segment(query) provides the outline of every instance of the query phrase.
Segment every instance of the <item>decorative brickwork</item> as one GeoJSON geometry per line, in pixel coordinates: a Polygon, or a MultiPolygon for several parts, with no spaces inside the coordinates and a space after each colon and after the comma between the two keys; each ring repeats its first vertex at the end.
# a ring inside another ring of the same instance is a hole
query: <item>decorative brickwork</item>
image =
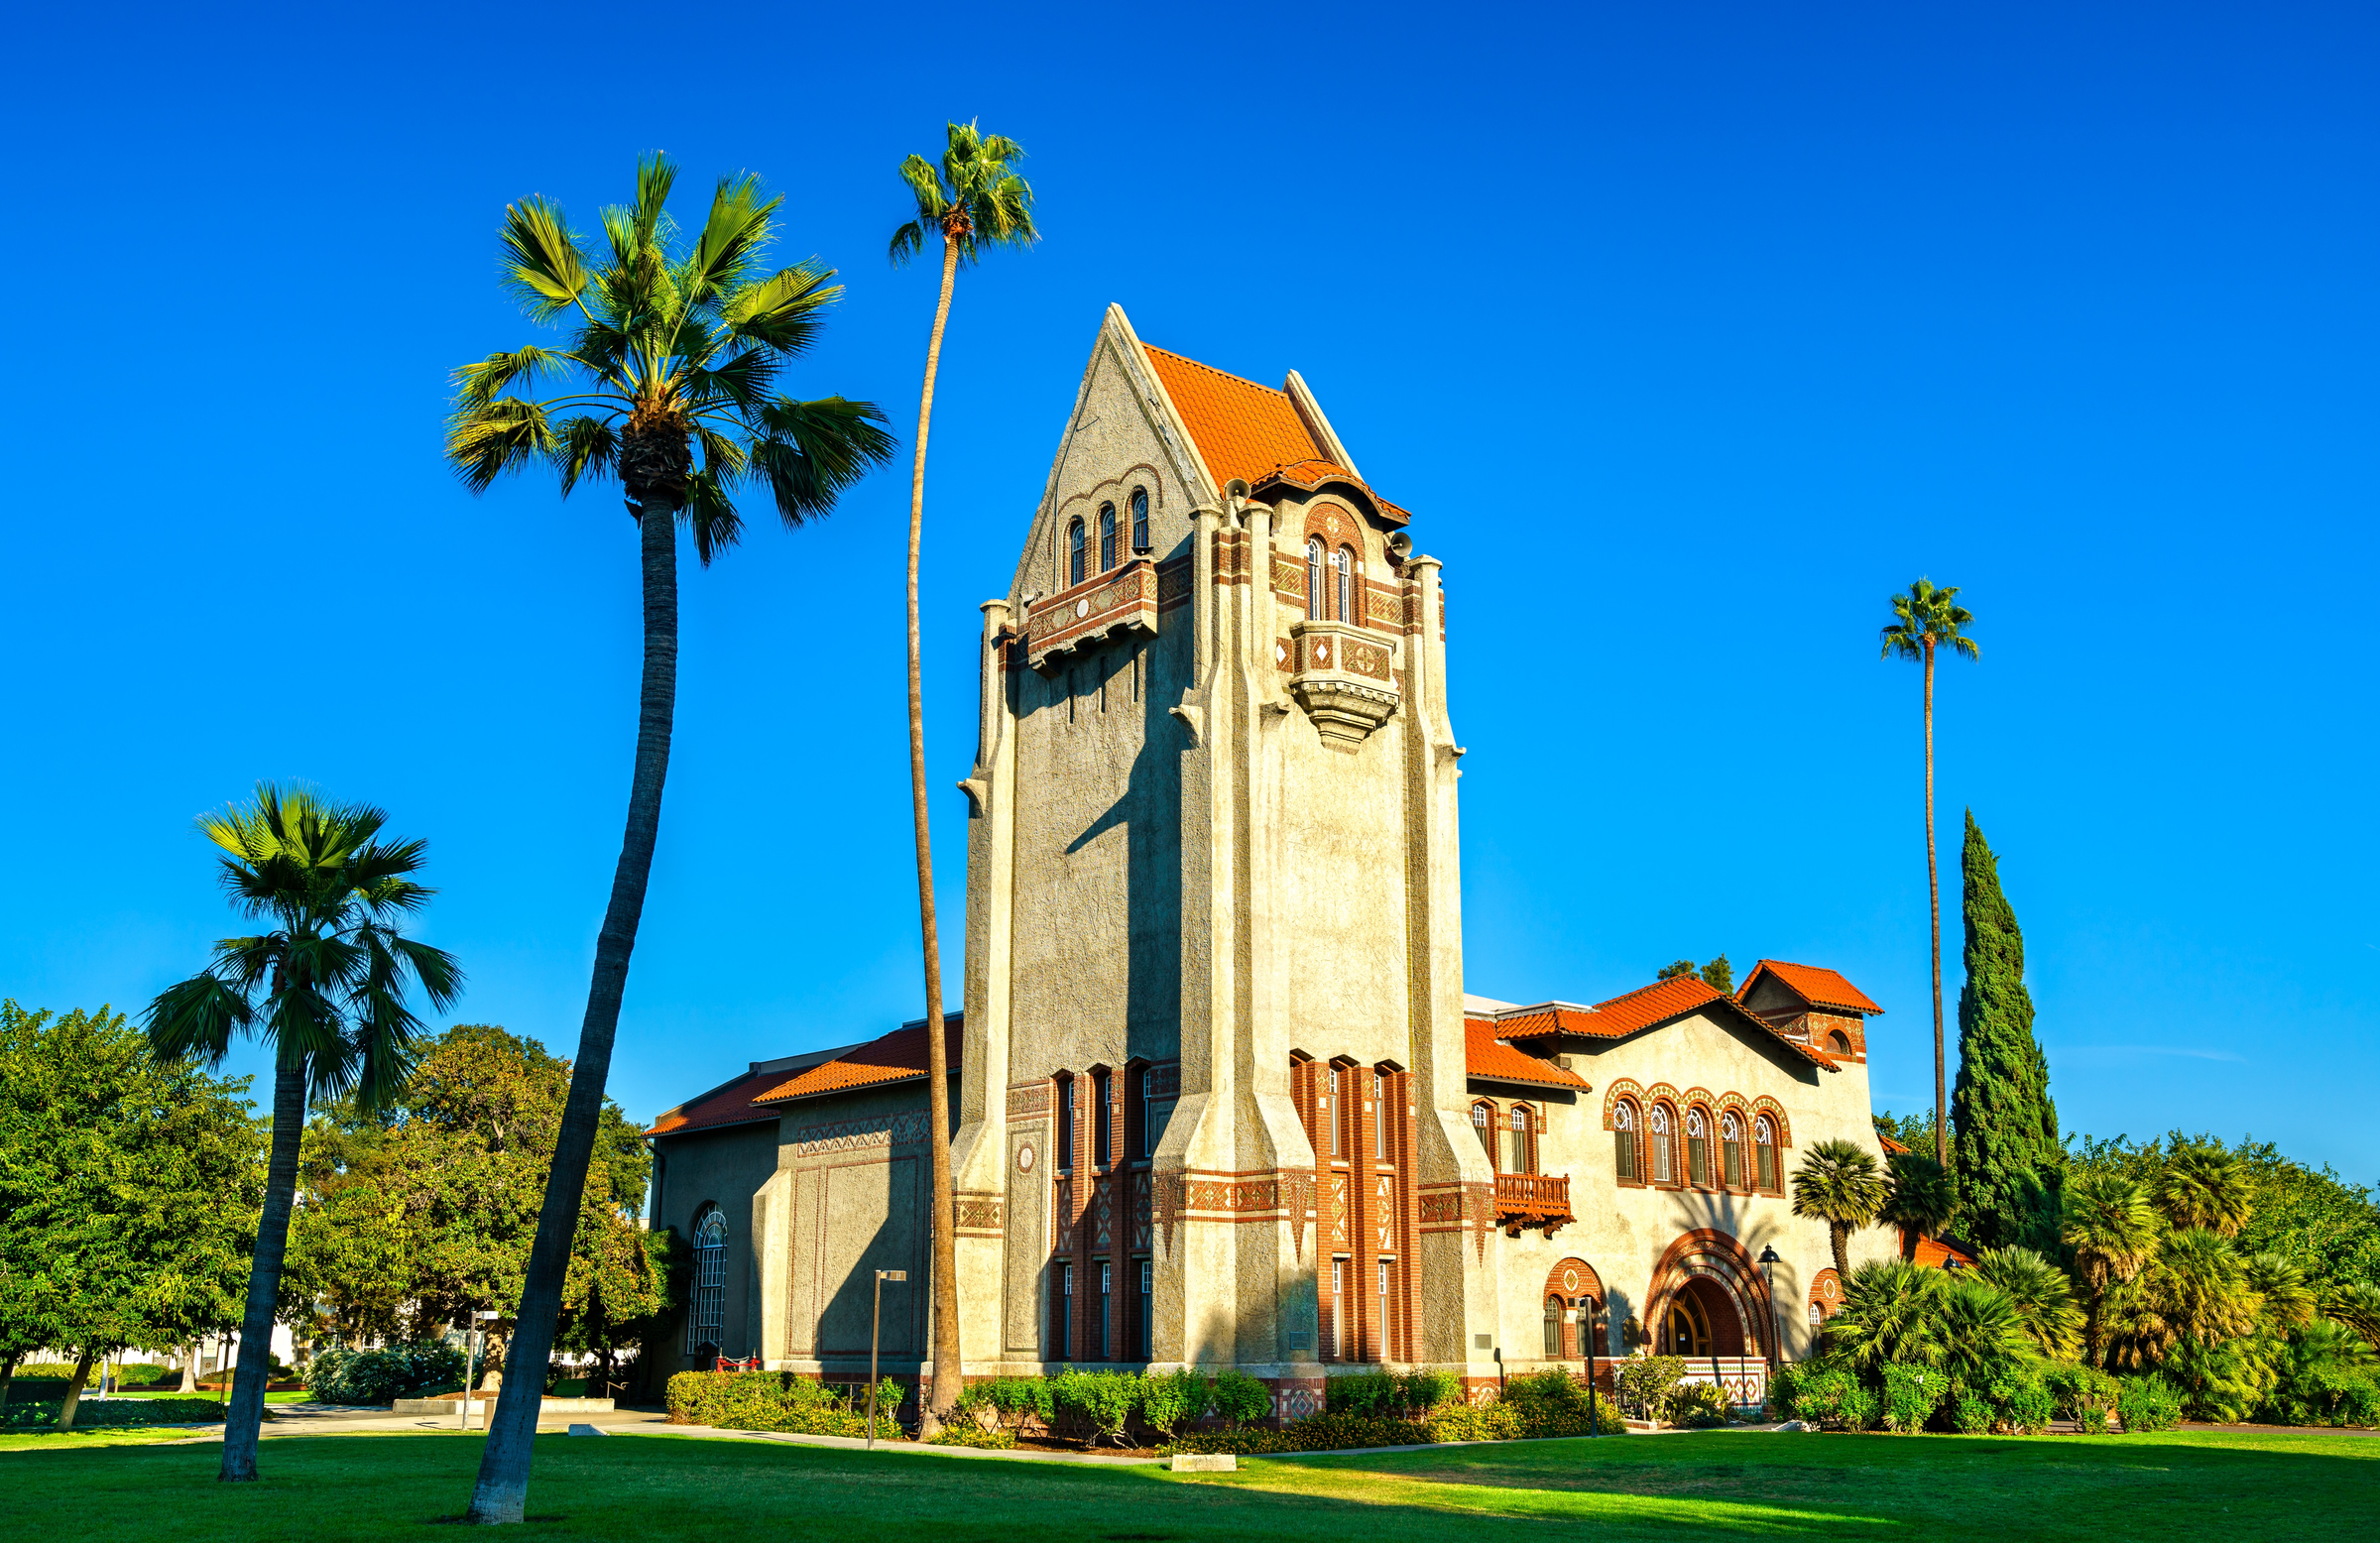
{"type": "Polygon", "coordinates": [[[795,1158],[831,1153],[924,1142],[928,1129],[928,1115],[923,1111],[898,1113],[871,1118],[795,1128],[787,1144],[795,1158]]]}

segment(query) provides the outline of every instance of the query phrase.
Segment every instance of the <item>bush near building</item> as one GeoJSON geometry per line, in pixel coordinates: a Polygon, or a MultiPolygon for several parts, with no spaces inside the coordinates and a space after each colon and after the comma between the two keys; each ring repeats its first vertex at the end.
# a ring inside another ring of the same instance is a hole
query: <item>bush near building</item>
{"type": "MultiPolygon", "coordinates": [[[[793,1373],[763,1371],[687,1371],[669,1377],[665,1392],[671,1422],[738,1430],[757,1430],[864,1438],[868,1433],[868,1391],[865,1383],[841,1390],[793,1373]]],[[[878,1384],[878,1439],[903,1439],[896,1416],[907,1390],[889,1377],[878,1384]]]]}
{"type": "MultiPolygon", "coordinates": [[[[86,1398],[78,1401],[74,1429],[205,1423],[218,1423],[224,1419],[224,1405],[214,1398],[150,1398],[123,1400],[86,1398]]],[[[47,1401],[8,1404],[0,1426],[12,1430],[56,1428],[63,1401],[47,1401]]]]}
{"type": "Polygon", "coordinates": [[[328,1348],[315,1357],[306,1369],[305,1387],[321,1402],[356,1406],[390,1404],[398,1399],[427,1396],[460,1389],[467,1371],[464,1353],[443,1340],[428,1340],[368,1351],[328,1348]]]}

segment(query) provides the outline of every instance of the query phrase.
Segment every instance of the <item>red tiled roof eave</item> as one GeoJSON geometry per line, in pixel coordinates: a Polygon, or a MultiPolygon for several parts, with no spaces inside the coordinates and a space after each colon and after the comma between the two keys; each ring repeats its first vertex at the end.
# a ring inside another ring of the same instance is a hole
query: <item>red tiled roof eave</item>
{"type": "Polygon", "coordinates": [[[648,1136],[671,1135],[777,1119],[775,1111],[756,1109],[752,1101],[757,1094],[783,1080],[782,1072],[750,1073],[659,1115],[643,1133],[648,1136]]]}
{"type": "Polygon", "coordinates": [[[1724,1003],[1725,1010],[1817,1065],[1830,1070],[1839,1069],[1837,1058],[1788,1036],[1742,1007],[1736,999],[1720,992],[1692,974],[1650,984],[1589,1008],[1554,1003],[1503,1010],[1493,1018],[1495,1032],[1509,1040],[1567,1033],[1599,1038],[1622,1038],[1724,1003]]]}
{"type": "Polygon", "coordinates": [[[1579,1092],[1589,1091],[1592,1085],[1575,1073],[1499,1040],[1495,1027],[1483,1019],[1466,1019],[1466,1075],[1483,1080],[1567,1089],[1579,1092]]]}
{"type": "MultiPolygon", "coordinates": [[[[922,1021],[898,1028],[832,1061],[811,1068],[755,1096],[755,1105],[775,1105],[799,1099],[923,1078],[928,1074],[928,1046],[922,1021]]],[[[945,1026],[946,1065],[953,1072],[960,1067],[964,1032],[958,1014],[948,1014],[945,1026]]]]}
{"type": "Polygon", "coordinates": [[[1866,1015],[1881,1015],[1885,1010],[1838,972],[1829,968],[1763,959],[1758,961],[1737,995],[1741,1000],[1764,974],[1773,976],[1789,990],[1816,1008],[1866,1015]]]}
{"type": "Polygon", "coordinates": [[[1397,527],[1410,523],[1409,512],[1381,497],[1352,471],[1331,460],[1286,391],[1266,387],[1143,341],[1143,353],[1218,486],[1236,478],[1249,484],[1252,494],[1268,486],[1288,486],[1312,493],[1330,482],[1346,485],[1381,520],[1397,527]]]}

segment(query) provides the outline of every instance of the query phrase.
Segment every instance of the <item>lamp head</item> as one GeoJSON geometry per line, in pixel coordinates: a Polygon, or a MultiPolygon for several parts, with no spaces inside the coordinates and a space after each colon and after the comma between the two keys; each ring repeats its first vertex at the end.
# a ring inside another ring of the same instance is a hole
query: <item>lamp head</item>
{"type": "Polygon", "coordinates": [[[1772,1266],[1783,1261],[1772,1246],[1764,1246],[1762,1253],[1756,1261],[1765,1266],[1772,1266]]]}

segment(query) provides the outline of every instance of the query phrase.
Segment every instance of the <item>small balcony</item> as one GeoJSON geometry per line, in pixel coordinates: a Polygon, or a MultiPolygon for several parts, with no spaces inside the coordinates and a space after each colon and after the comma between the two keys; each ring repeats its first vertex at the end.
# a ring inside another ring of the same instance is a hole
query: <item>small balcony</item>
{"type": "Polygon", "coordinates": [[[1549,1240],[1564,1226],[1576,1221],[1569,1200],[1569,1175],[1497,1174],[1495,1181],[1496,1223],[1515,1239],[1525,1230],[1541,1230],[1549,1240]]]}
{"type": "Polygon", "coordinates": [[[1154,560],[1143,556],[1092,577],[1032,606],[1027,625],[1027,663],[1044,674],[1054,673],[1076,653],[1132,633],[1153,638],[1157,633],[1158,583],[1154,560]]]}

